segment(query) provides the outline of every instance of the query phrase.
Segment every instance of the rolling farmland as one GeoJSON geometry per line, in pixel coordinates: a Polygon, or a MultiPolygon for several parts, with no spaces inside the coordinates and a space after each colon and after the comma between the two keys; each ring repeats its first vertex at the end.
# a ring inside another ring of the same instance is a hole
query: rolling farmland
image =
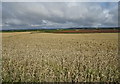
{"type": "Polygon", "coordinates": [[[2,76],[3,82],[120,82],[120,71],[119,67],[118,50],[118,34],[116,33],[97,33],[89,34],[91,33],[83,34],[63,34],[43,33],[19,32],[11,32],[9,33],[2,33],[2,76]]]}

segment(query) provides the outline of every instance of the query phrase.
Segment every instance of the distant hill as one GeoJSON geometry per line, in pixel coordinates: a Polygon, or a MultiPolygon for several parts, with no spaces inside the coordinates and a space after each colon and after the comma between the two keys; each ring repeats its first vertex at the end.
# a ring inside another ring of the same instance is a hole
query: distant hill
{"type": "Polygon", "coordinates": [[[62,28],[52,29],[19,29],[15,30],[17,29],[9,30],[3,30],[0,32],[28,32],[29,31],[30,32],[35,31],[33,32],[44,33],[115,33],[120,32],[119,28],[120,29],[119,27],[108,27],[110,28],[106,27],[101,27],[103,28],[99,27],[101,28],[89,27],[90,28],[87,27],[85,28],[68,28],[60,29],[62,28]]]}

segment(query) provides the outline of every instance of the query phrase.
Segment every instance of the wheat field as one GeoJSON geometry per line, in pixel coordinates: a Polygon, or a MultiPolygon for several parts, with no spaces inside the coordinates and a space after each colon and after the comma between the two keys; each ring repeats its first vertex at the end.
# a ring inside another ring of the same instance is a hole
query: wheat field
{"type": "Polygon", "coordinates": [[[118,34],[116,33],[98,33],[78,34],[62,34],[44,33],[40,33],[20,32],[15,32],[13,33],[2,33],[2,81],[5,82],[120,82],[120,77],[119,60],[120,60],[118,56],[118,34]]]}

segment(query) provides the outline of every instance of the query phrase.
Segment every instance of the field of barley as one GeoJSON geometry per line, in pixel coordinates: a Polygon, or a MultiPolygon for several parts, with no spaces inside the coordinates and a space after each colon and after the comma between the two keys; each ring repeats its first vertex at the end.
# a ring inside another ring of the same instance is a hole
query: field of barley
{"type": "Polygon", "coordinates": [[[118,34],[116,33],[101,33],[73,34],[62,34],[44,33],[40,33],[20,32],[14,32],[12,33],[2,33],[2,81],[5,82],[120,82],[120,73],[118,52],[118,34]]]}

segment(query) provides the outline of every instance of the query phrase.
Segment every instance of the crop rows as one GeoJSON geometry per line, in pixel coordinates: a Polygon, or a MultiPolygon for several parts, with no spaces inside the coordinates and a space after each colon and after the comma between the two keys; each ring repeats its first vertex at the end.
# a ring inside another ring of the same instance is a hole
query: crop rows
{"type": "Polygon", "coordinates": [[[117,34],[113,33],[109,33],[105,34],[104,33],[98,34],[56,34],[35,33],[33,34],[31,33],[26,33],[28,34],[9,35],[3,34],[2,42],[2,78],[3,82],[119,82],[120,80],[120,73],[118,65],[119,65],[118,52],[118,43],[117,34]]]}

